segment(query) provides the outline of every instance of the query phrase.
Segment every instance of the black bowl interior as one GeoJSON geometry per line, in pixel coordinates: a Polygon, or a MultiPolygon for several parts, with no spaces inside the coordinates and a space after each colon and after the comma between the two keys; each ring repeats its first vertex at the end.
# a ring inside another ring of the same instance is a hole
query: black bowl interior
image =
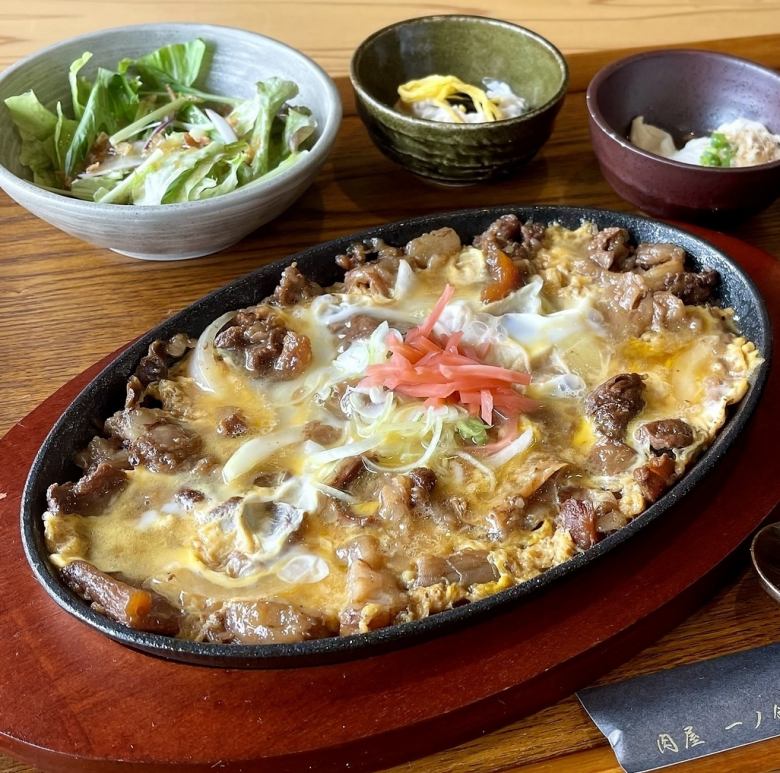
{"type": "Polygon", "coordinates": [[[611,129],[621,136],[628,137],[631,121],[641,114],[647,122],[669,131],[679,147],[693,136],[705,135],[724,123],[741,117],[761,122],[775,133],[780,133],[780,75],[749,61],[713,52],[684,50],[680,51],[661,51],[635,56],[617,64],[604,75],[595,92],[596,106],[611,129]]]}
{"type": "Polygon", "coordinates": [[[456,76],[467,83],[480,84],[484,77],[496,78],[509,84],[515,93],[525,98],[531,108],[539,108],[554,98],[566,82],[566,68],[561,55],[551,44],[531,31],[498,20],[467,16],[439,16],[408,20],[381,30],[370,37],[356,51],[352,65],[353,75],[369,95],[390,108],[398,101],[397,86],[409,80],[421,78],[434,74],[456,76]]]}
{"type": "Polygon", "coordinates": [[[771,343],[771,328],[765,306],[753,283],[725,255],[706,242],[682,230],[643,217],[603,210],[547,206],[543,207],[503,207],[438,214],[392,223],[310,248],[274,264],[265,266],[194,303],[136,341],[107,366],[77,397],[53,427],[34,459],[22,497],[21,522],[23,545],[34,574],[57,604],[89,625],[124,644],[166,658],[205,665],[254,668],[315,665],[371,655],[431,637],[475,621],[491,613],[501,611],[536,591],[592,562],[661,516],[711,470],[740,432],[755,407],[768,372],[771,343]],[[101,426],[103,419],[123,405],[126,381],[152,340],[183,331],[196,337],[217,315],[256,303],[272,292],[283,268],[295,259],[303,272],[325,285],[338,280],[342,274],[332,259],[354,241],[378,236],[391,244],[402,244],[426,231],[445,226],[456,228],[465,243],[481,232],[497,217],[509,213],[544,223],[558,222],[572,229],[588,219],[600,227],[625,226],[637,241],[673,242],[685,248],[695,269],[713,268],[720,273],[721,283],[716,302],[735,309],[737,324],[745,336],[754,342],[766,360],[758,369],[747,395],[736,407],[719,436],[689,472],[656,503],[622,529],[610,535],[588,551],[528,581],[487,598],[422,620],[358,635],[287,644],[259,645],[225,645],[193,642],[133,631],[96,613],[64,586],[47,558],[41,515],[45,509],[45,490],[51,482],[73,479],[80,473],[71,460],[75,451],[83,447],[101,426]]]}

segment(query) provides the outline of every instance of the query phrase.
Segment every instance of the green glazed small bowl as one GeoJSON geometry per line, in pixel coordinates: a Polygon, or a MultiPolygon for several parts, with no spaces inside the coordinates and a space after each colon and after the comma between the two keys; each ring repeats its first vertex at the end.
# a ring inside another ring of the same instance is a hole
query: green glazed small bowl
{"type": "Polygon", "coordinates": [[[365,40],[356,50],[351,61],[350,76],[359,113],[377,147],[388,157],[417,175],[443,184],[464,185],[510,176],[531,159],[548,139],[567,90],[568,69],[565,59],[555,46],[538,34],[519,26],[490,18],[466,15],[440,15],[406,20],[381,29],[365,40]],[[526,99],[531,109],[521,116],[490,123],[459,124],[438,122],[411,117],[394,109],[399,84],[433,74],[454,75],[466,82],[480,84],[484,76],[507,82],[515,93],[526,99]]]}

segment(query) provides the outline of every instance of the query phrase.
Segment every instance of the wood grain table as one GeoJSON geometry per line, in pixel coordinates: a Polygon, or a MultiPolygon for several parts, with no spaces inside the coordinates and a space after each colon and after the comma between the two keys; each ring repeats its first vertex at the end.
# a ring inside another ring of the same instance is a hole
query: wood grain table
{"type": "MultiPolygon", "coordinates": [[[[109,352],[208,291],[260,265],[317,242],[402,217],[443,210],[503,203],[561,203],[632,209],[603,182],[588,142],[583,90],[594,73],[623,47],[652,47],[713,39],[701,45],[751,58],[780,69],[780,2],[754,0],[705,2],[572,0],[568,2],[529,0],[521,5],[505,0],[484,7],[461,3],[311,1],[294,3],[240,0],[182,4],[159,0],[142,0],[122,5],[94,0],[33,0],[24,4],[0,3],[0,68],[41,46],[70,35],[113,24],[172,19],[215,22],[254,29],[286,40],[319,60],[338,80],[345,102],[345,120],[332,157],[314,185],[288,213],[223,254],[190,262],[159,264],[136,261],[80,243],[32,217],[0,192],[0,433],[9,429],[54,389],[109,352]],[[456,10],[493,15],[524,23],[551,37],[569,56],[572,73],[571,89],[549,144],[518,178],[495,185],[461,189],[438,189],[416,180],[384,159],[371,144],[357,117],[343,76],[353,47],[372,30],[397,18],[456,10]]],[[[589,773],[619,770],[613,754],[573,697],[467,744],[400,767],[396,771],[479,773],[498,771],[589,773]]],[[[745,563],[719,595],[682,625],[600,681],[610,681],[780,640],[780,609],[762,593],[745,563]]],[[[780,739],[681,766],[680,771],[780,771],[780,739]]],[[[780,254],[780,202],[735,230],[733,234],[775,254],[780,254]]],[[[0,773],[32,770],[0,756],[0,773]]]]}

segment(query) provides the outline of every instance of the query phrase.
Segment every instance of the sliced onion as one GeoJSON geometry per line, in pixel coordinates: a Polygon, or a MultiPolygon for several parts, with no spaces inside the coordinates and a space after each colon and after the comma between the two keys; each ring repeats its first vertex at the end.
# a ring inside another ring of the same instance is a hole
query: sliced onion
{"type": "Polygon", "coordinates": [[[458,456],[462,458],[468,462],[476,469],[489,479],[491,484],[491,488],[494,488],[496,484],[496,477],[493,471],[489,467],[478,460],[472,455],[462,451],[458,452],[458,456]]]}
{"type": "Polygon", "coordinates": [[[375,448],[378,444],[378,440],[372,437],[365,440],[348,443],[339,447],[328,449],[313,455],[309,458],[309,462],[316,467],[344,459],[349,457],[361,455],[375,448]]]}
{"type": "Polygon", "coordinates": [[[263,461],[284,447],[300,440],[301,435],[300,428],[294,428],[271,433],[250,439],[237,449],[224,465],[222,473],[224,481],[229,483],[254,469],[263,461]]]}
{"type": "Polygon", "coordinates": [[[206,328],[200,336],[188,364],[188,374],[202,390],[210,392],[218,391],[217,383],[220,379],[219,364],[215,357],[215,351],[214,338],[224,325],[235,316],[236,311],[230,311],[220,316],[206,328]]]}
{"type": "Polygon", "coordinates": [[[220,114],[209,108],[205,108],[204,111],[212,122],[216,130],[224,141],[227,143],[237,142],[238,138],[235,132],[228,122],[220,114]]]}
{"type": "Polygon", "coordinates": [[[514,440],[505,447],[485,459],[488,465],[494,469],[496,469],[526,450],[531,446],[534,438],[534,434],[532,429],[527,429],[514,440]]]}
{"type": "Polygon", "coordinates": [[[319,582],[327,577],[330,572],[328,564],[321,557],[311,554],[298,554],[289,559],[276,573],[279,579],[290,584],[311,584],[319,582]]]}
{"type": "Polygon", "coordinates": [[[364,463],[367,468],[375,472],[403,473],[408,472],[417,467],[425,467],[437,449],[442,435],[443,423],[442,419],[438,418],[434,424],[433,433],[425,452],[416,460],[410,464],[392,467],[377,464],[368,459],[364,459],[364,463]]]}
{"type": "Polygon", "coordinates": [[[414,283],[414,273],[409,263],[405,260],[400,260],[393,292],[394,299],[400,299],[407,295],[414,283]]]}
{"type": "Polygon", "coordinates": [[[335,488],[322,483],[316,482],[312,484],[314,488],[331,497],[352,505],[358,501],[354,496],[335,488]]]}

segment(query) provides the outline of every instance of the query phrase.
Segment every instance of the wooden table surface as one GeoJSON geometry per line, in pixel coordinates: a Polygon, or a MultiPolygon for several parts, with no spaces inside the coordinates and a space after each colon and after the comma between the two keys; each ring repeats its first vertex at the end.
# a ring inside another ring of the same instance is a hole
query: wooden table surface
{"type": "MultiPolygon", "coordinates": [[[[780,2],[763,0],[571,0],[567,2],[495,0],[489,7],[465,3],[365,2],[358,0],[228,0],[182,4],[166,0],[140,0],[122,4],[91,0],[28,0],[24,5],[0,4],[0,69],[45,44],[97,28],[135,22],[186,20],[241,26],[283,39],[317,59],[338,81],[345,99],[345,119],[334,153],[313,187],[282,217],[221,255],[189,262],[162,264],[135,261],[79,242],[31,216],[0,192],[0,433],[5,432],[51,392],[90,364],[198,297],[253,268],[320,241],[401,217],[455,208],[506,203],[563,203],[631,210],[602,180],[588,141],[583,91],[596,69],[615,57],[614,49],[674,45],[709,40],[705,46],[751,58],[780,69],[780,2]],[[384,159],[372,145],[355,114],[344,78],[352,48],[372,30],[402,17],[459,11],[502,17],[531,27],[549,37],[568,54],[572,72],[571,89],[550,142],[519,178],[494,185],[463,189],[437,189],[416,180],[384,159]]],[[[467,744],[394,769],[432,773],[490,773],[497,771],[588,773],[620,771],[613,754],[573,697],[467,744]]],[[[744,564],[732,583],[689,620],[600,681],[610,681],[780,640],[780,609],[768,599],[744,564]]],[[[681,766],[681,771],[780,771],[780,739],[681,766]]],[[[736,236],[780,255],[780,201],[733,232],[736,236]]],[[[0,755],[0,773],[32,770],[0,755]]]]}

